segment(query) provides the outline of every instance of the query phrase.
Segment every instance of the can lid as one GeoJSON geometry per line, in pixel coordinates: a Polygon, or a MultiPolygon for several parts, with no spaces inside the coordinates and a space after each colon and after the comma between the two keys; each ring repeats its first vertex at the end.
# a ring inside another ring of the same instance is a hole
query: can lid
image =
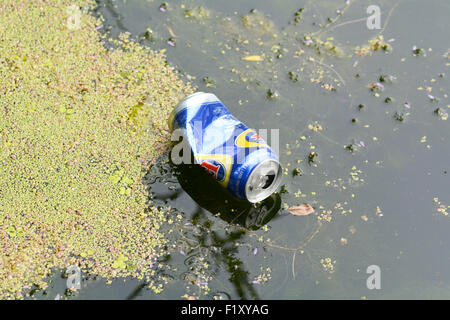
{"type": "Polygon", "coordinates": [[[273,193],[279,186],[281,182],[282,174],[282,170],[279,162],[273,159],[267,159],[257,165],[255,169],[251,173],[249,177],[245,186],[245,194],[248,201],[255,203],[265,199],[273,193]]]}

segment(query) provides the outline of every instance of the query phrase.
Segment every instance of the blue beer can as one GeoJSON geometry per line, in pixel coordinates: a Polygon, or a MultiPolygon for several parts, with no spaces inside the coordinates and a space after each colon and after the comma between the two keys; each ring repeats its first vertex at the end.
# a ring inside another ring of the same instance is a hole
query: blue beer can
{"type": "MultiPolygon", "coordinates": [[[[183,99],[172,112],[169,118],[169,127],[172,132],[178,131],[183,143],[187,144],[192,152],[195,163],[203,167],[207,172],[236,197],[254,203],[264,200],[277,190],[281,182],[282,169],[277,155],[255,130],[249,128],[233,116],[219,99],[212,93],[197,92],[183,99]]],[[[172,162],[175,149],[172,150],[172,162]]]]}

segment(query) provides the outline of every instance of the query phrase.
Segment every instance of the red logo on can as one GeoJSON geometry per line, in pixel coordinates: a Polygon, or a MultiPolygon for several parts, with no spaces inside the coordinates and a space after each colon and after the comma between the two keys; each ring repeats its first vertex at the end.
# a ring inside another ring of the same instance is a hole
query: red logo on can
{"type": "Polygon", "coordinates": [[[220,181],[224,180],[225,176],[225,169],[223,165],[218,161],[211,159],[207,159],[209,160],[205,160],[199,165],[202,167],[217,180],[220,181]]]}

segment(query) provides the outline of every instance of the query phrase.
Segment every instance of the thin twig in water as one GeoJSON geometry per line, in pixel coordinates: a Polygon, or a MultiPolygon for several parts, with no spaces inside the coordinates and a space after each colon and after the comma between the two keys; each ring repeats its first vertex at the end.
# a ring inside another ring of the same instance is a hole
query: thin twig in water
{"type": "Polygon", "coordinates": [[[365,21],[367,20],[367,17],[362,17],[364,18],[361,18],[344,22],[340,24],[338,24],[329,28],[327,31],[331,31],[339,27],[349,24],[365,21]]]}
{"type": "Polygon", "coordinates": [[[344,80],[340,74],[332,67],[322,62],[319,61],[315,61],[314,59],[314,63],[317,63],[328,68],[334,72],[339,78],[339,80],[343,83],[344,87],[346,84],[344,80]]]}
{"type": "Polygon", "coordinates": [[[335,144],[339,146],[343,145],[334,140],[330,138],[321,132],[317,132],[318,134],[326,140],[330,142],[331,143],[335,144]]]}
{"type": "Polygon", "coordinates": [[[276,245],[271,243],[271,241],[264,241],[265,244],[270,247],[284,250],[289,251],[297,251],[301,250],[307,246],[313,239],[317,234],[322,226],[322,222],[318,222],[318,226],[314,232],[305,242],[301,244],[296,248],[291,248],[283,246],[276,245]]]}
{"type": "Polygon", "coordinates": [[[297,251],[294,251],[293,255],[292,264],[292,269],[293,279],[295,279],[295,259],[297,251]]]}
{"type": "MultiPolygon", "coordinates": [[[[334,25],[327,29],[328,32],[340,27],[350,24],[351,24],[368,20],[367,19],[367,17],[364,17],[356,19],[347,21],[340,24],[334,25]]],[[[386,19],[385,24],[380,32],[380,34],[383,32],[389,21],[390,17],[392,14],[393,10],[397,7],[399,3],[397,3],[388,13],[388,15],[386,19]]],[[[383,14],[383,12],[380,13],[383,14]]]]}
{"type": "Polygon", "coordinates": [[[397,7],[401,1],[402,0],[399,0],[390,10],[386,19],[385,23],[383,27],[379,33],[379,35],[382,35],[386,28],[390,20],[391,16],[393,12],[397,7]]]}
{"type": "Polygon", "coordinates": [[[346,7],[341,10],[341,14],[339,14],[336,18],[332,19],[332,21],[321,29],[313,33],[312,36],[318,36],[324,32],[324,31],[328,31],[328,28],[338,21],[348,9],[351,5],[353,1],[351,1],[346,7]]]}

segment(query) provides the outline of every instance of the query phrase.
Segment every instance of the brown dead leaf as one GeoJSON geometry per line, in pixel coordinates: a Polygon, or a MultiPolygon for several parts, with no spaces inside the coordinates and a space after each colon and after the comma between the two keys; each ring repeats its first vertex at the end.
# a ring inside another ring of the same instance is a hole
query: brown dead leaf
{"type": "Polygon", "coordinates": [[[291,214],[298,216],[304,216],[312,214],[314,211],[313,207],[308,204],[301,204],[303,205],[295,206],[291,207],[287,209],[291,214]]]}

